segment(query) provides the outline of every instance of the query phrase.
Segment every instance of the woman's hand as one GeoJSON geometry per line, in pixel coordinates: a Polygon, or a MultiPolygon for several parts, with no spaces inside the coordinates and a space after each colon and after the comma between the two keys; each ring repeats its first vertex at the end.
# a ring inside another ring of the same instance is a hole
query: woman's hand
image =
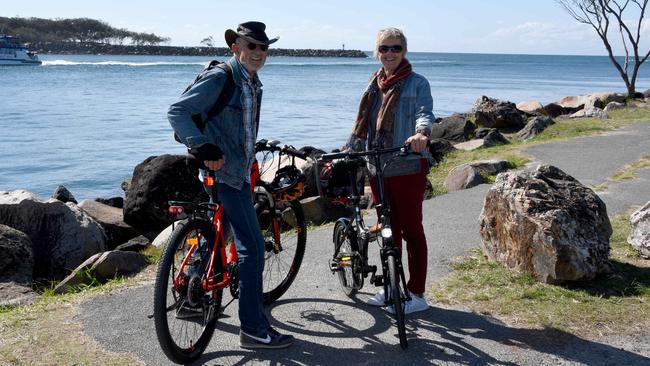
{"type": "Polygon", "coordinates": [[[428,137],[422,133],[418,132],[410,137],[404,142],[409,145],[410,145],[412,151],[416,152],[420,152],[424,150],[427,146],[428,141],[428,137]]]}

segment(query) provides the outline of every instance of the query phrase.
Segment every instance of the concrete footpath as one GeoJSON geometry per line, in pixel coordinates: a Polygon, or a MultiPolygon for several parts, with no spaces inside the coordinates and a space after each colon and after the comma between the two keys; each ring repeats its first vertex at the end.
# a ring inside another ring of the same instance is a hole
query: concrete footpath
{"type": "MultiPolygon", "coordinates": [[[[408,350],[400,350],[392,317],[383,310],[365,305],[365,300],[377,290],[368,283],[354,300],[346,297],[338,287],[338,281],[329,271],[327,263],[332,253],[332,226],[309,232],[305,258],[296,282],[282,298],[268,309],[271,322],[281,331],[294,334],[298,340],[292,348],[279,351],[247,351],[238,347],[238,331],[237,304],[233,303],[226,309],[211,343],[198,364],[221,365],[262,364],[285,365],[418,365],[422,364],[457,365],[650,365],[650,332],[629,337],[614,337],[587,339],[553,329],[525,329],[509,326],[489,317],[462,309],[439,306],[434,298],[428,298],[432,309],[407,317],[408,350]]],[[[114,294],[97,297],[83,304],[78,320],[83,323],[85,332],[109,351],[132,353],[148,365],[163,365],[170,364],[158,346],[153,321],[146,317],[152,313],[153,283],[146,283],[141,286],[114,294]]],[[[588,186],[602,183],[618,169],[650,153],[650,121],[630,126],[612,133],[531,147],[526,151],[539,162],[555,165],[588,186]]],[[[429,284],[449,273],[448,265],[451,259],[479,246],[478,219],[489,184],[447,194],[424,202],[425,229],[429,245],[429,284]]],[[[650,200],[650,169],[645,169],[632,181],[608,183],[609,191],[599,194],[607,205],[610,216],[641,205],[650,200]]]]}

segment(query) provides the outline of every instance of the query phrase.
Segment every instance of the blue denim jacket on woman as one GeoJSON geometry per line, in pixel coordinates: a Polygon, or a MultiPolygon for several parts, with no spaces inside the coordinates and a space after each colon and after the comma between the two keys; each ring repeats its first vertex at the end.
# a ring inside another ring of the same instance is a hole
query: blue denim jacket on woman
{"type": "MultiPolygon", "coordinates": [[[[423,76],[414,72],[405,81],[401,88],[398,106],[395,112],[395,116],[391,146],[395,147],[403,145],[406,139],[418,132],[423,132],[430,135],[435,118],[432,111],[433,101],[429,81],[423,76]]],[[[346,145],[356,151],[361,151],[365,149],[371,149],[376,131],[376,125],[378,112],[381,105],[381,93],[374,84],[370,84],[365,91],[375,94],[369,126],[367,139],[360,139],[352,135],[346,145]]],[[[410,168],[397,162],[387,170],[387,176],[400,175],[404,173],[411,174],[410,168]]],[[[419,155],[409,155],[400,159],[409,160],[418,160],[423,157],[431,159],[430,151],[426,149],[419,155]]],[[[405,164],[414,166],[417,171],[418,164],[405,164]]]]}
{"type": "MultiPolygon", "coordinates": [[[[175,102],[170,107],[168,111],[168,119],[175,132],[189,149],[205,143],[211,143],[220,147],[224,153],[225,163],[216,173],[217,180],[239,190],[250,173],[246,168],[246,161],[244,135],[244,126],[242,114],[242,86],[241,65],[233,57],[228,62],[233,71],[233,78],[235,85],[233,95],[222,111],[207,122],[202,134],[192,120],[192,116],[200,113],[205,119],[210,110],[216,102],[227,80],[227,73],[220,68],[215,68],[206,73],[204,77],[196,83],[175,102]]],[[[259,128],[259,113],[261,105],[262,92],[260,88],[257,98],[257,114],[254,119],[254,130],[256,136],[259,128]]]]}

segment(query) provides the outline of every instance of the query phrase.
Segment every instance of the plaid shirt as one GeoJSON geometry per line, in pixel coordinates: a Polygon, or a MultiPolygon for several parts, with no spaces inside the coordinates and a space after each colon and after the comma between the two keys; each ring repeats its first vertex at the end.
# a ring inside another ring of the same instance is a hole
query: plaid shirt
{"type": "MultiPolygon", "coordinates": [[[[254,126],[255,117],[257,116],[259,112],[256,101],[262,85],[257,76],[251,77],[250,73],[240,64],[240,68],[242,75],[242,114],[244,126],[244,131],[245,153],[247,165],[245,171],[250,172],[255,156],[255,150],[256,134],[254,126]]],[[[250,183],[250,175],[246,174],[246,183],[250,183]]]]}

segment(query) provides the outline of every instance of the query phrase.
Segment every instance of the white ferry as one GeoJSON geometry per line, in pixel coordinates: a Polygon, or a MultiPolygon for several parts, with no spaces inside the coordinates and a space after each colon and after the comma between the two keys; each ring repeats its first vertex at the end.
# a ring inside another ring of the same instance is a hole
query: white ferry
{"type": "Polygon", "coordinates": [[[17,38],[10,36],[0,35],[0,65],[39,65],[42,63],[34,52],[30,52],[25,46],[21,44],[17,38]]]}

